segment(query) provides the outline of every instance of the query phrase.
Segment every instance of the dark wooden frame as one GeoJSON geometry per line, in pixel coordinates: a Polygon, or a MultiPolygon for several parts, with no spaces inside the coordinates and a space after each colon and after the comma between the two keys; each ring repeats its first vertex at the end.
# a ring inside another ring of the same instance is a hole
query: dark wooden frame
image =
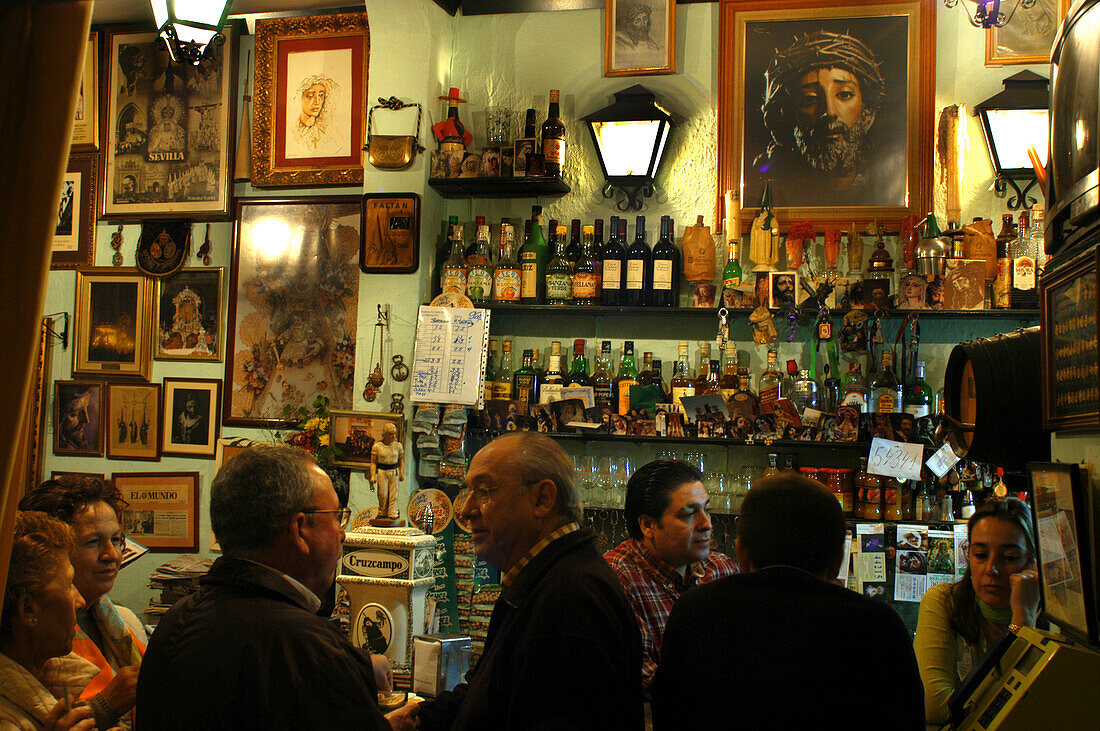
{"type": "Polygon", "coordinates": [[[421,197],[415,193],[369,193],[362,196],[360,251],[360,269],[365,273],[413,273],[419,268],[420,207],[421,197]],[[373,244],[382,245],[384,239],[385,225],[393,215],[393,210],[384,202],[390,202],[395,205],[404,205],[403,212],[411,208],[410,247],[411,263],[389,265],[374,261],[368,262],[368,254],[373,244]],[[372,232],[369,227],[377,219],[380,224],[376,232],[372,232]],[[373,211],[378,211],[378,218],[371,220],[373,211]]]}
{"type": "Polygon", "coordinates": [[[72,269],[92,266],[94,257],[95,227],[99,201],[99,154],[91,154],[71,154],[67,163],[66,176],[75,173],[80,173],[79,197],[73,207],[72,214],[73,234],[77,237],[78,247],[76,251],[53,251],[51,257],[50,270],[72,269]]]}
{"type": "Polygon", "coordinates": [[[99,457],[103,456],[105,437],[104,432],[107,384],[102,381],[67,381],[59,380],[54,382],[54,397],[52,410],[53,414],[53,450],[55,455],[64,456],[86,456],[99,457]],[[61,417],[60,410],[60,389],[66,385],[95,387],[99,389],[97,440],[95,447],[83,450],[61,448],[59,444],[58,431],[61,417]]]}
{"type": "Polygon", "coordinates": [[[106,398],[106,407],[104,411],[104,432],[106,456],[109,460],[160,461],[160,436],[159,431],[161,427],[160,407],[161,403],[161,383],[116,382],[107,383],[106,398]],[[147,415],[150,425],[158,431],[151,434],[150,444],[152,454],[137,454],[125,452],[119,452],[119,446],[114,438],[115,423],[111,416],[114,405],[114,392],[118,389],[136,389],[150,391],[153,396],[152,403],[153,413],[147,415]]]}
{"type": "Polygon", "coordinates": [[[163,378],[163,388],[161,392],[161,455],[168,455],[208,459],[214,459],[217,451],[220,433],[222,380],[203,378],[167,378],[163,378]],[[186,449],[181,447],[193,447],[197,445],[183,445],[172,440],[171,405],[169,399],[171,393],[177,388],[191,386],[198,390],[204,389],[210,391],[212,395],[210,407],[205,416],[214,431],[208,433],[213,435],[208,444],[204,444],[202,449],[186,449]]]}
{"type": "MultiPolygon", "coordinates": [[[[140,532],[129,536],[152,551],[194,552],[198,550],[199,544],[200,515],[199,506],[200,473],[196,471],[179,471],[177,472],[116,472],[111,475],[112,480],[125,499],[129,488],[133,483],[127,485],[127,481],[180,477],[191,478],[191,494],[186,508],[189,513],[189,538],[175,540],[168,538],[153,538],[140,532]]],[[[129,499],[130,506],[123,511],[122,522],[125,529],[127,513],[142,505],[141,501],[129,499]]]]}
{"type": "Polygon", "coordinates": [[[1073,315],[1052,311],[1052,299],[1060,288],[1090,278],[1095,297],[1091,314],[1093,321],[1091,331],[1067,333],[1072,338],[1092,336],[1091,348],[1086,340],[1082,345],[1084,349],[1080,355],[1086,357],[1090,352],[1096,369],[1097,381],[1092,387],[1100,390],[1100,349],[1096,346],[1100,339],[1100,248],[1096,248],[1053,272],[1041,276],[1039,280],[1040,319],[1041,323],[1041,371],[1043,380],[1042,411],[1043,428],[1052,431],[1083,429],[1092,429],[1100,427],[1100,406],[1092,412],[1069,415],[1058,415],[1056,407],[1058,373],[1056,369],[1055,339],[1059,328],[1073,327],[1072,319],[1084,313],[1073,315]]]}
{"type": "Polygon", "coordinates": [[[919,216],[931,209],[933,189],[933,153],[935,74],[936,0],[734,0],[719,0],[719,64],[717,220],[726,218],[723,199],[725,191],[738,190],[742,204],[741,229],[747,232],[757,212],[758,201],[745,200],[741,158],[744,154],[744,56],[736,44],[742,32],[743,14],[752,12],[754,21],[806,20],[895,14],[888,10],[912,11],[916,28],[912,31],[908,67],[907,180],[909,206],[808,206],[775,208],[782,228],[798,220],[810,220],[818,227],[846,227],[854,222],[862,226],[871,221],[885,221],[888,230],[897,231],[903,216],[910,214],[919,216]]]}

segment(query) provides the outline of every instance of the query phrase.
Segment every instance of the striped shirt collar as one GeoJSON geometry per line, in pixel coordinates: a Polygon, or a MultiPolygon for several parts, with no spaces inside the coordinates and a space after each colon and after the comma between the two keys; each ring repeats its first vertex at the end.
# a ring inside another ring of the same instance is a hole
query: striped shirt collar
{"type": "Polygon", "coordinates": [[[510,569],[501,577],[501,588],[508,588],[524,568],[543,550],[556,539],[563,537],[580,529],[580,525],[575,522],[570,522],[553,531],[538,542],[510,569]]]}

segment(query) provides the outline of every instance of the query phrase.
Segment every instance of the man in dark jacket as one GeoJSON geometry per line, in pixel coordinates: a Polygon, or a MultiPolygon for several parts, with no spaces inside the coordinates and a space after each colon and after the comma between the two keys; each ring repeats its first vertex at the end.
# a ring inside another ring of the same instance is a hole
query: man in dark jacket
{"type": "MultiPolygon", "coordinates": [[[[137,687],[136,728],[160,731],[176,729],[389,729],[390,725],[379,710],[370,655],[352,646],[331,622],[317,615],[322,596],[334,580],[350,510],[340,506],[330,480],[305,452],[290,447],[255,446],[232,458],[218,473],[211,488],[211,523],[224,555],[215,562],[197,593],[177,603],[163,618],[148,645],[137,687]]],[[[389,715],[394,728],[415,728],[414,706],[389,715]]]]}
{"type": "Polygon", "coordinates": [[[842,562],[846,528],[842,510],[836,498],[818,482],[798,475],[778,475],[756,483],[742,504],[735,547],[742,573],[688,591],[674,606],[666,627],[661,661],[653,685],[654,729],[724,728],[781,729],[832,727],[921,731],[924,727],[923,690],[910,637],[902,621],[891,608],[833,583],[842,562]]]}
{"type": "Polygon", "coordinates": [[[475,455],[465,477],[470,493],[460,515],[470,526],[476,555],[502,571],[502,591],[492,613],[485,648],[479,662],[456,689],[420,706],[421,729],[634,729],[642,727],[641,648],[637,624],[620,584],[598,551],[593,530],[581,527],[583,512],[571,459],[551,438],[534,432],[516,432],[494,440],[475,455]]]}

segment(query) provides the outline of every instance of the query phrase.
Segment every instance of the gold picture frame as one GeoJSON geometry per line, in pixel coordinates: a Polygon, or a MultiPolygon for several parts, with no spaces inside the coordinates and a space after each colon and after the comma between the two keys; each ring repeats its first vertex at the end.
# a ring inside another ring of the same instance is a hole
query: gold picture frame
{"type": "Polygon", "coordinates": [[[77,271],[73,360],[73,374],[106,377],[128,377],[148,380],[150,369],[152,282],[132,268],[94,267],[77,271]]]}
{"type": "Polygon", "coordinates": [[[106,440],[106,455],[107,459],[152,461],[160,461],[160,421],[161,385],[156,383],[135,383],[113,382],[107,384],[107,406],[104,411],[105,417],[104,431],[106,440]]]}
{"type": "Polygon", "coordinates": [[[254,102],[251,168],[252,186],[339,186],[362,185],[367,112],[367,90],[370,44],[366,12],[264,19],[257,19],[255,31],[254,102]]]}
{"type": "Polygon", "coordinates": [[[636,3],[623,0],[605,0],[605,40],[604,77],[612,77],[671,74],[675,72],[676,0],[649,0],[645,3],[636,3]]]}
{"type": "Polygon", "coordinates": [[[985,66],[994,66],[1037,64],[1049,64],[1051,47],[1059,26],[1069,9],[1072,0],[1037,0],[1028,8],[1022,2],[1017,6],[1010,22],[1002,28],[986,29],[985,66]]]}
{"type": "Polygon", "coordinates": [[[90,33],[86,51],[77,106],[74,115],[74,123],[70,140],[70,152],[95,152],[99,150],[100,143],[99,128],[99,33],[95,31],[90,33]]]}
{"type": "Polygon", "coordinates": [[[210,268],[182,268],[172,275],[155,279],[154,308],[154,322],[155,338],[153,348],[153,360],[218,362],[222,360],[224,349],[225,316],[222,306],[224,294],[224,267],[210,268]]]}

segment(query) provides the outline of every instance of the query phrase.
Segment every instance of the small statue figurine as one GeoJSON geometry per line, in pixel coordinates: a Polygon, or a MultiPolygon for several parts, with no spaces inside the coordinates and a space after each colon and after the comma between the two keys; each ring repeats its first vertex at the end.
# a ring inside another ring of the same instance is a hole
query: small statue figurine
{"type": "Polygon", "coordinates": [[[777,331],[773,319],[772,314],[766,306],[759,306],[748,316],[753,328],[753,340],[756,345],[761,345],[776,342],[778,337],[777,331]]]}
{"type": "Polygon", "coordinates": [[[403,524],[399,519],[400,515],[397,505],[397,495],[400,482],[404,480],[404,465],[403,446],[397,440],[397,426],[388,422],[382,429],[382,441],[376,441],[371,450],[370,479],[371,485],[376,489],[378,497],[378,517],[369,521],[373,526],[391,526],[403,524]]]}

